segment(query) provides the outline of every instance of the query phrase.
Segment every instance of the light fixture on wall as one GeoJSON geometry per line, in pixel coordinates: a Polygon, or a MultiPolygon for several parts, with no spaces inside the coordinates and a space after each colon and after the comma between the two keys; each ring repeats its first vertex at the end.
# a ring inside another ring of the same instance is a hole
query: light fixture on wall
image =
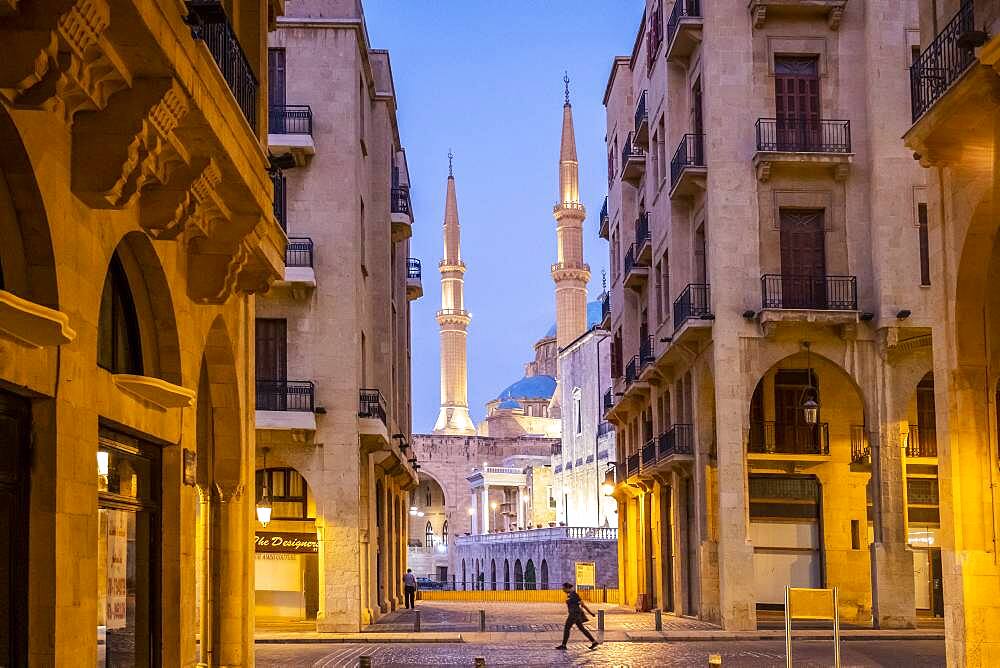
{"type": "Polygon", "coordinates": [[[475,508],[471,506],[467,509],[467,514],[471,517],[475,515],[475,508]]]}
{"type": "Polygon", "coordinates": [[[411,506],[409,510],[409,514],[412,516],[416,516],[418,512],[418,510],[416,506],[411,506]]]}
{"type": "Polygon", "coordinates": [[[616,464],[612,462],[608,462],[604,480],[601,486],[601,490],[605,496],[611,496],[616,486],[616,478],[615,476],[616,464]]]}
{"type": "Polygon", "coordinates": [[[97,468],[99,476],[106,477],[109,475],[109,452],[105,450],[97,450],[97,468]]]}
{"type": "Polygon", "coordinates": [[[807,359],[807,387],[803,389],[802,398],[800,402],[806,424],[813,425],[817,424],[819,410],[818,395],[818,391],[813,385],[813,372],[811,366],[811,343],[805,340],[802,344],[806,351],[807,359]]]}
{"type": "Polygon", "coordinates": [[[262,449],[263,455],[263,481],[261,497],[257,503],[256,508],[256,512],[257,518],[263,527],[267,526],[271,519],[272,511],[272,502],[269,494],[268,481],[268,475],[266,463],[266,456],[269,449],[265,447],[262,449]]]}

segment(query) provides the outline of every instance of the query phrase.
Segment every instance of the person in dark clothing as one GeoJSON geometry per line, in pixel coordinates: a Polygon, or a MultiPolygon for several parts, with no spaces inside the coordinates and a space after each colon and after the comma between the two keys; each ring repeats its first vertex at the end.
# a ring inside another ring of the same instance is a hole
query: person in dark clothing
{"type": "Polygon", "coordinates": [[[561,586],[567,597],[566,601],[568,612],[568,616],[564,628],[562,643],[555,649],[566,650],[571,628],[575,625],[591,643],[589,649],[593,650],[600,646],[598,642],[584,625],[587,618],[585,612],[593,616],[594,614],[586,605],[570,583],[565,583],[561,586]]]}
{"type": "Polygon", "coordinates": [[[403,578],[405,599],[405,606],[407,609],[411,609],[415,608],[415,595],[417,588],[417,582],[416,578],[413,574],[411,569],[407,569],[406,573],[403,578]]]}

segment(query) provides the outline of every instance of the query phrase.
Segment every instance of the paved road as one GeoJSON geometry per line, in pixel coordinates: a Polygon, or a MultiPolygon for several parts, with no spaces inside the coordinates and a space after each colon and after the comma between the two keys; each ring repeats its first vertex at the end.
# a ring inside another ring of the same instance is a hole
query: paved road
{"type": "MultiPolygon", "coordinates": [[[[750,641],[742,642],[628,643],[607,643],[591,653],[585,644],[571,641],[569,652],[554,650],[552,643],[521,643],[515,646],[460,644],[346,644],[304,645],[257,645],[256,664],[263,668],[354,668],[362,655],[371,656],[373,666],[472,666],[476,657],[484,657],[488,666],[514,665],[526,668],[557,666],[608,666],[632,668],[682,666],[706,666],[708,654],[721,653],[724,668],[784,666],[784,647],[782,642],[750,641]]],[[[891,666],[924,667],[945,665],[943,641],[851,641],[842,643],[842,666],[891,666]]],[[[832,646],[829,642],[797,641],[793,650],[797,667],[832,666],[832,646]]]]}

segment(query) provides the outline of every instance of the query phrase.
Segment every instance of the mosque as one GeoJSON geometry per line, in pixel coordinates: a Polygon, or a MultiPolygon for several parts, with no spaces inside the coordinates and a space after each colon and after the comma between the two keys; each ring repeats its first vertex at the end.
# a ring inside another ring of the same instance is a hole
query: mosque
{"type": "MultiPolygon", "coordinates": [[[[583,223],[587,213],[579,198],[577,155],[567,77],[559,161],[559,201],[554,207],[558,255],[551,269],[555,290],[556,322],[534,345],[534,357],[524,365],[524,376],[503,389],[486,406],[485,418],[476,426],[468,409],[467,335],[471,317],[464,300],[464,274],[456,184],[450,156],[443,227],[444,257],[439,264],[443,303],[436,315],[440,330],[441,360],[441,408],[432,434],[414,434],[412,447],[420,467],[420,484],[411,497],[408,566],[420,575],[452,583],[457,587],[522,588],[529,580],[539,587],[564,576],[573,565],[552,558],[561,549],[573,547],[565,540],[546,546],[535,540],[541,528],[556,536],[569,523],[571,491],[560,477],[564,432],[592,436],[594,451],[586,461],[594,473],[573,480],[585,479],[588,490],[580,498],[596,497],[589,527],[616,526],[613,499],[598,496],[601,463],[614,458],[614,430],[599,430],[602,413],[599,407],[601,386],[610,384],[610,361],[603,363],[605,379],[596,378],[584,411],[581,388],[560,383],[560,376],[569,373],[564,352],[590,344],[599,356],[608,357],[607,331],[601,328],[602,302],[586,300],[590,269],[583,259],[583,223]],[[500,563],[484,554],[462,556],[479,548],[482,534],[506,533],[502,541],[492,535],[489,549],[498,550],[501,542],[511,542],[512,553],[529,544],[550,557],[505,559],[500,563]]],[[[603,561],[615,561],[615,542],[589,540],[587,550],[597,549],[603,561]]],[[[603,564],[609,582],[617,582],[616,565],[603,564]]]]}

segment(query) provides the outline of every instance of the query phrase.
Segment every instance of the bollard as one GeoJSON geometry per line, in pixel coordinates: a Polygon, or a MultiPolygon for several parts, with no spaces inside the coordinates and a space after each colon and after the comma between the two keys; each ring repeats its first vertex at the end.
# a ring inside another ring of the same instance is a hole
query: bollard
{"type": "Polygon", "coordinates": [[[717,654],[710,654],[708,661],[708,666],[722,666],[722,660],[721,655],[717,654]]]}
{"type": "Polygon", "coordinates": [[[421,629],[420,610],[414,610],[414,632],[420,632],[421,629]]]}
{"type": "Polygon", "coordinates": [[[662,611],[658,609],[654,611],[654,615],[655,631],[663,631],[662,616],[662,611]]]}
{"type": "Polygon", "coordinates": [[[482,657],[476,657],[474,661],[474,664],[476,668],[484,668],[486,667],[486,663],[484,658],[482,657]]]}
{"type": "Polygon", "coordinates": [[[479,628],[480,632],[486,632],[486,615],[485,610],[481,609],[479,612],[479,628]]]}
{"type": "Polygon", "coordinates": [[[598,631],[605,631],[605,612],[603,609],[599,609],[597,612],[598,631]]]}
{"type": "Polygon", "coordinates": [[[371,668],[371,656],[363,655],[359,657],[359,661],[358,668],[371,668]]]}

